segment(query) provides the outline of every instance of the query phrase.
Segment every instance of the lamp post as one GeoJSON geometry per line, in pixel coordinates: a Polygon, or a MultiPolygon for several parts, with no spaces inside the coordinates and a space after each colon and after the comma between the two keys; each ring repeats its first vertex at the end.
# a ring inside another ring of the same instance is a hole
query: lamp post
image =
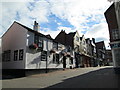
{"type": "Polygon", "coordinates": [[[47,69],[47,54],[46,57],[46,74],[48,72],[47,69]]]}

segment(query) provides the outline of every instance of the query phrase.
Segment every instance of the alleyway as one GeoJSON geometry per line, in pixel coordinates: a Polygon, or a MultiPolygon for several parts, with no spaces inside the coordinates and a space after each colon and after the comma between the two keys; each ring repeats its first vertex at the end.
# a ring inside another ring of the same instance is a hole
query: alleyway
{"type": "Polygon", "coordinates": [[[119,83],[120,85],[120,76],[115,74],[114,75],[113,68],[111,67],[98,67],[92,68],[94,67],[91,67],[87,68],[81,68],[69,70],[62,71],[58,71],[45,74],[39,74],[26,77],[20,78],[11,79],[7,79],[2,81],[3,88],[36,88],[36,90],[40,89],[41,88],[117,88],[119,87],[120,89],[119,83]]]}

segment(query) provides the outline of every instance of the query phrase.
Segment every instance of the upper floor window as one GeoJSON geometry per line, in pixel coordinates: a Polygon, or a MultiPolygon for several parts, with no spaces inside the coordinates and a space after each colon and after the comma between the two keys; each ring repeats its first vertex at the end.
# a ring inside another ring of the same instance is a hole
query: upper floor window
{"type": "Polygon", "coordinates": [[[79,37],[76,36],[76,41],[79,41],[79,37]]]}
{"type": "Polygon", "coordinates": [[[34,39],[34,43],[37,44],[38,48],[43,48],[43,41],[41,36],[37,35],[35,35],[34,39]]]}
{"type": "Polygon", "coordinates": [[[112,36],[113,40],[119,39],[119,30],[118,29],[114,29],[113,31],[112,29],[112,36]]]}
{"type": "Polygon", "coordinates": [[[38,47],[42,48],[43,46],[43,41],[41,37],[39,37],[38,46],[38,47]]]}
{"type": "Polygon", "coordinates": [[[83,45],[85,45],[85,41],[83,41],[83,45]]]}

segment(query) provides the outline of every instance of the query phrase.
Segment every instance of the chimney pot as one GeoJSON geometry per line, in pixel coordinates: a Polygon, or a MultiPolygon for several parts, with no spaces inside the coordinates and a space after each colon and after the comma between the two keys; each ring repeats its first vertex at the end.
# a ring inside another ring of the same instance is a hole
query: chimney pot
{"type": "Polygon", "coordinates": [[[35,21],[34,22],[33,30],[38,31],[39,27],[38,23],[35,21]]]}

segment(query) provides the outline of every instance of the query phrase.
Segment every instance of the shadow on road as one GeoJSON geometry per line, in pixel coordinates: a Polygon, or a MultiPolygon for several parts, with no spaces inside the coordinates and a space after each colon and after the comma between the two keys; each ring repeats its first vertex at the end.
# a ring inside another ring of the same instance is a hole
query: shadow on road
{"type": "Polygon", "coordinates": [[[120,88],[120,74],[116,74],[114,73],[114,69],[112,68],[103,68],[105,69],[101,69],[94,71],[84,74],[80,75],[76,77],[71,78],[63,80],[63,82],[61,83],[56,84],[52,86],[46,88],[120,88]]]}

